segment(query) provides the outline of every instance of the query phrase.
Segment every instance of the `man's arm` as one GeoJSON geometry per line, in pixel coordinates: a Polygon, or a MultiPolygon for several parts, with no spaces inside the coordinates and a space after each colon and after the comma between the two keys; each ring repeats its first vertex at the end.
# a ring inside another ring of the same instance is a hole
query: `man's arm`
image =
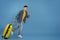
{"type": "Polygon", "coordinates": [[[20,12],[15,16],[14,21],[15,23],[20,12]]]}
{"type": "Polygon", "coordinates": [[[22,10],[20,11],[19,12],[15,17],[14,20],[16,23],[16,19],[20,16],[21,18],[23,10],[22,10]]]}
{"type": "Polygon", "coordinates": [[[32,15],[27,13],[27,16],[26,17],[28,18],[32,15]]]}
{"type": "Polygon", "coordinates": [[[15,23],[18,15],[19,14],[17,14],[14,19],[14,21],[15,23]]]}

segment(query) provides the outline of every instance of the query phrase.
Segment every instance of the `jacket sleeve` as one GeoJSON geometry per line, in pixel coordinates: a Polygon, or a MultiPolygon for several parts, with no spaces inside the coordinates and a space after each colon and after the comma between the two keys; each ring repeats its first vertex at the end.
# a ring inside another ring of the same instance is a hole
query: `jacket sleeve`
{"type": "Polygon", "coordinates": [[[21,12],[22,14],[22,10],[20,11],[19,12],[16,16],[16,18],[17,18],[22,15],[21,12]]]}
{"type": "Polygon", "coordinates": [[[26,13],[26,17],[29,18],[28,13],[27,11],[26,13]]]}
{"type": "Polygon", "coordinates": [[[18,17],[18,13],[15,17],[16,19],[18,17]]]}

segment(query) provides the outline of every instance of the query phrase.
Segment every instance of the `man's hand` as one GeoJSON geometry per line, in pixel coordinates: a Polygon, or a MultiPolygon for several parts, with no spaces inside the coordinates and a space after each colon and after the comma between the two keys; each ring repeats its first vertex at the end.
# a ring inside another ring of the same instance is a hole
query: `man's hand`
{"type": "Polygon", "coordinates": [[[16,22],[16,18],[14,18],[14,22],[16,22]]]}
{"type": "Polygon", "coordinates": [[[32,14],[28,14],[28,19],[31,15],[32,14]]]}

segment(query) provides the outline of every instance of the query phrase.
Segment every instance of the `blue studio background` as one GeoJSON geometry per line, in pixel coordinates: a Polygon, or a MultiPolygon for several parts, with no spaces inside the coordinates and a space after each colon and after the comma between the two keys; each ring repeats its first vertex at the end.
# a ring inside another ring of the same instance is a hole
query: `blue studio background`
{"type": "Polygon", "coordinates": [[[24,8],[22,7],[26,4],[29,6],[28,11],[30,14],[31,12],[31,16],[28,20],[27,18],[26,24],[22,25],[24,26],[23,30],[22,34],[23,32],[23,39],[21,39],[17,38],[17,29],[14,33],[14,35],[11,35],[9,39],[10,40],[14,40],[12,39],[19,40],[60,40],[60,1],[58,0],[0,0],[0,40],[4,40],[5,39],[1,38],[2,33],[6,25],[7,24],[12,23],[13,25],[13,19],[20,10],[24,8]]]}

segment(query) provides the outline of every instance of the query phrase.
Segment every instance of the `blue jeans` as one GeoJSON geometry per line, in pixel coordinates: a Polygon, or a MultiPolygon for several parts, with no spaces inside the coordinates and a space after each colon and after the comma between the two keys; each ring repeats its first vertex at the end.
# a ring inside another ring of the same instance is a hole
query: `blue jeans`
{"type": "Polygon", "coordinates": [[[17,30],[18,28],[19,30],[18,35],[21,35],[23,26],[22,27],[22,22],[19,22],[17,25],[17,27],[13,28],[13,31],[17,30]]]}

